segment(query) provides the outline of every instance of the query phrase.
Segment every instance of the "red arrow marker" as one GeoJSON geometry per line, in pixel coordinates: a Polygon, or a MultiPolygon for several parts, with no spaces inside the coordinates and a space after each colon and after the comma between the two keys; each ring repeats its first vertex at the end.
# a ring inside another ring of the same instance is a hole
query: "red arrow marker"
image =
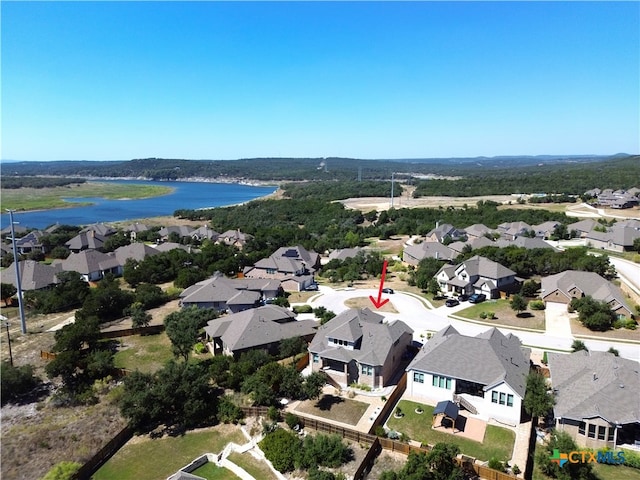
{"type": "Polygon", "coordinates": [[[387,263],[386,259],[383,264],[381,279],[377,300],[372,296],[368,296],[376,308],[379,309],[384,305],[390,300],[388,298],[383,300],[381,299],[386,273],[387,267],[387,263]]]}

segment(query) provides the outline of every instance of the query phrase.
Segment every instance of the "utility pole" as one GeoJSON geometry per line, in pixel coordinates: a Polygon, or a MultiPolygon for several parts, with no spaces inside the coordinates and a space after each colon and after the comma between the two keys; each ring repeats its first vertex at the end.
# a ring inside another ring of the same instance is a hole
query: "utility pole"
{"type": "Polygon", "coordinates": [[[12,243],[14,261],[15,269],[17,293],[18,298],[20,318],[21,324],[21,331],[23,335],[27,333],[26,321],[24,311],[22,292],[20,272],[19,260],[17,252],[14,223],[13,216],[14,210],[8,209],[7,210],[10,216],[10,220],[12,243]]]}
{"type": "Polygon", "coordinates": [[[391,181],[392,181],[391,190],[391,208],[394,208],[394,172],[392,172],[392,176],[391,181]]]}

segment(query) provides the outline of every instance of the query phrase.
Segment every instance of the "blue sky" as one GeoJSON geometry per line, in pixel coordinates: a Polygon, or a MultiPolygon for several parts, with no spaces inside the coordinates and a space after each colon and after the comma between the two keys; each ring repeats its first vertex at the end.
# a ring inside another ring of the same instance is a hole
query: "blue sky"
{"type": "Polygon", "coordinates": [[[404,158],[556,154],[640,153],[640,2],[203,2],[1,2],[2,94],[1,158],[17,160],[116,160],[149,157],[204,159],[229,159],[278,156],[297,157],[341,156],[361,158],[404,158]]]}

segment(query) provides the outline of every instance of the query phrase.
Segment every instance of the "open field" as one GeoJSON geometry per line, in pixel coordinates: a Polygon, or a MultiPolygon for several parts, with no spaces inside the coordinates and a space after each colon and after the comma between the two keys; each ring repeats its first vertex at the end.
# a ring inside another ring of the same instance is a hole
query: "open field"
{"type": "Polygon", "coordinates": [[[127,185],[95,182],[89,182],[72,186],[36,189],[32,188],[8,189],[2,190],[2,202],[4,208],[20,211],[60,208],[91,204],[91,202],[75,202],[71,204],[62,198],[83,198],[100,197],[114,200],[121,199],[139,199],[165,195],[171,193],[173,189],[165,186],[145,185],[139,184],[135,185],[131,184],[127,185]]]}

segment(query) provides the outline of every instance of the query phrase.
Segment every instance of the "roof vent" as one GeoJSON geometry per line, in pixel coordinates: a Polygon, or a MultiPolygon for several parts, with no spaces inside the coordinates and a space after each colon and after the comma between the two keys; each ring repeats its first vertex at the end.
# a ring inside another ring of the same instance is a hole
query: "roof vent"
{"type": "Polygon", "coordinates": [[[593,381],[596,381],[598,377],[597,378],[597,373],[595,372],[593,372],[593,381]]]}
{"type": "Polygon", "coordinates": [[[624,384],[620,383],[622,384],[619,384],[619,388],[624,388],[624,384]]]}

